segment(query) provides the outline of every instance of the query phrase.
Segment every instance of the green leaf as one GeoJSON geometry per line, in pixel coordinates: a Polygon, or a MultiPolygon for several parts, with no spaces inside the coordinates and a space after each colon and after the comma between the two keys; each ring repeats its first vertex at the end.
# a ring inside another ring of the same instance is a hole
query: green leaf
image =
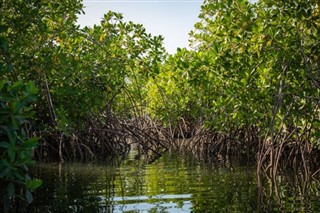
{"type": "Polygon", "coordinates": [[[14,131],[11,130],[13,129],[6,128],[7,135],[9,139],[10,144],[11,143],[15,143],[17,139],[16,135],[14,131]]]}
{"type": "Polygon", "coordinates": [[[23,142],[22,146],[28,148],[33,148],[37,147],[38,143],[38,139],[40,138],[32,138],[30,139],[29,139],[24,142],[23,142]]]}
{"type": "Polygon", "coordinates": [[[7,85],[7,81],[3,80],[1,80],[0,83],[0,90],[2,90],[5,85],[6,83],[7,85]]]}
{"type": "Polygon", "coordinates": [[[33,202],[33,196],[30,190],[26,190],[26,199],[29,204],[33,202]]]}
{"type": "Polygon", "coordinates": [[[7,68],[8,68],[8,72],[12,72],[13,70],[13,65],[11,64],[9,64],[7,68]]]}
{"type": "Polygon", "coordinates": [[[30,94],[37,94],[38,90],[35,85],[34,82],[30,81],[31,82],[28,82],[26,86],[27,86],[27,89],[30,94]]]}
{"type": "Polygon", "coordinates": [[[18,171],[14,171],[12,172],[13,174],[17,179],[15,180],[19,179],[17,180],[24,181],[24,176],[22,175],[20,170],[16,170],[18,171]]]}
{"type": "Polygon", "coordinates": [[[14,143],[9,143],[8,149],[7,150],[10,162],[14,162],[16,156],[14,143]]]}
{"type": "Polygon", "coordinates": [[[8,44],[7,40],[3,37],[0,36],[0,48],[6,53],[8,50],[8,44]]]}
{"type": "Polygon", "coordinates": [[[10,90],[14,90],[18,91],[21,87],[23,85],[22,81],[18,81],[14,83],[10,88],[10,90]]]}
{"type": "Polygon", "coordinates": [[[246,86],[248,81],[247,78],[243,78],[239,81],[241,82],[243,86],[246,86]]]}
{"type": "Polygon", "coordinates": [[[0,166],[4,166],[8,168],[11,168],[11,164],[6,160],[2,159],[4,160],[0,160],[0,166]]]}
{"type": "Polygon", "coordinates": [[[3,148],[8,148],[9,145],[8,142],[0,142],[0,147],[3,148]]]}
{"type": "Polygon", "coordinates": [[[42,180],[38,179],[31,179],[33,180],[28,180],[27,183],[27,189],[32,190],[33,190],[39,187],[43,184],[42,180]]]}
{"type": "Polygon", "coordinates": [[[236,118],[238,113],[236,111],[234,114],[233,112],[232,118],[235,119],[236,118]]]}
{"type": "Polygon", "coordinates": [[[25,174],[25,179],[27,182],[32,180],[31,179],[31,178],[29,174],[27,174],[29,173],[25,174]]]}
{"type": "Polygon", "coordinates": [[[1,170],[0,177],[0,178],[7,177],[10,172],[10,168],[7,167],[7,168],[2,171],[1,170]]]}

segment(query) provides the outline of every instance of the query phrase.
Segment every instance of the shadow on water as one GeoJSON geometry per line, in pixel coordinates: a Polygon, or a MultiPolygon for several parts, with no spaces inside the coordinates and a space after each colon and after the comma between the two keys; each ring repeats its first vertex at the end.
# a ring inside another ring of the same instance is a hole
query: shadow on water
{"type": "Polygon", "coordinates": [[[241,166],[205,164],[200,163],[190,156],[165,155],[150,164],[146,164],[143,160],[135,158],[134,154],[119,164],[106,163],[102,164],[79,164],[75,163],[59,164],[39,164],[33,168],[33,174],[44,181],[44,186],[37,190],[34,203],[29,207],[29,212],[320,212],[319,200],[320,196],[320,183],[315,180],[304,183],[299,177],[286,174],[279,176],[276,187],[267,177],[262,177],[257,185],[256,166],[241,166]]]}

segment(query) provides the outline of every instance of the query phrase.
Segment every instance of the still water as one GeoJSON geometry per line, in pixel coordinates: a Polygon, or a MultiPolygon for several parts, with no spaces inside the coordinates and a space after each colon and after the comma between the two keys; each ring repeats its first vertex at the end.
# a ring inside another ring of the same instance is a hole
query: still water
{"type": "Polygon", "coordinates": [[[42,179],[45,184],[37,190],[34,203],[31,205],[30,212],[320,212],[320,183],[315,180],[307,182],[297,176],[287,175],[279,176],[276,187],[268,178],[262,178],[261,182],[262,186],[258,188],[257,179],[254,167],[250,166],[210,165],[199,162],[189,156],[165,155],[149,165],[141,160],[135,160],[132,156],[118,164],[81,164],[77,163],[55,164],[40,164],[33,168],[33,174],[42,179]]]}

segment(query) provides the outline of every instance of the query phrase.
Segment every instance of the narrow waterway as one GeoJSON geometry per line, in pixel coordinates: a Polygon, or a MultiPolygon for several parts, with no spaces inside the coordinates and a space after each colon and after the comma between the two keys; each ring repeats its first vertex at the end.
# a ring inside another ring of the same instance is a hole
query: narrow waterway
{"type": "Polygon", "coordinates": [[[81,164],[77,163],[55,164],[39,164],[32,170],[33,174],[44,181],[44,185],[37,190],[34,203],[30,207],[30,212],[320,212],[320,183],[315,180],[306,182],[299,176],[287,175],[279,176],[276,187],[268,178],[262,178],[260,188],[258,185],[255,168],[250,166],[212,165],[201,163],[189,156],[165,155],[148,165],[132,156],[118,164],[111,163],[97,164],[81,164]]]}

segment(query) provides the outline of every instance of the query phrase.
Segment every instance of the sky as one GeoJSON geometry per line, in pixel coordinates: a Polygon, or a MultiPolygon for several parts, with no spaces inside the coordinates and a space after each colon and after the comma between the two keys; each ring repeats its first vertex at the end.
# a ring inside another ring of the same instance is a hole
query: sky
{"type": "Polygon", "coordinates": [[[79,16],[78,23],[82,26],[92,26],[95,24],[99,24],[104,14],[106,14],[109,10],[122,13],[125,21],[132,21],[141,24],[145,27],[147,32],[155,36],[160,35],[164,36],[164,46],[169,54],[174,54],[177,48],[188,47],[189,32],[193,29],[194,24],[198,21],[198,15],[200,14],[201,6],[204,0],[83,0],[85,15],[79,16]]]}

